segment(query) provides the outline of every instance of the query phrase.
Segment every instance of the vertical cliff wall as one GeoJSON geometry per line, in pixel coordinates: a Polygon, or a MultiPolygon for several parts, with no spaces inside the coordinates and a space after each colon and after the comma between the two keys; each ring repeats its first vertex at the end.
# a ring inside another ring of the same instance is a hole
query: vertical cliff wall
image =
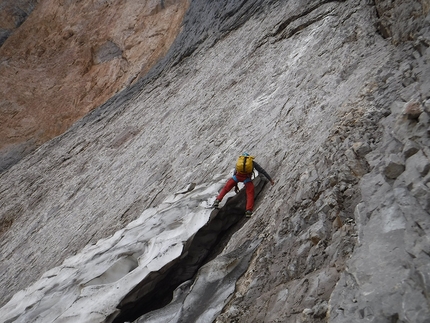
{"type": "Polygon", "coordinates": [[[114,4],[109,1],[75,1],[44,0],[38,1],[3,2],[0,12],[5,19],[3,23],[11,22],[3,27],[3,40],[0,51],[0,171],[3,171],[43,143],[67,130],[72,124],[115,94],[146,74],[159,59],[164,56],[179,32],[183,18],[188,6],[187,1],[122,1],[114,4]]]}
{"type": "MultiPolygon", "coordinates": [[[[211,316],[215,322],[358,322],[364,320],[378,322],[427,322],[429,315],[428,256],[429,162],[429,7],[426,1],[389,2],[381,1],[247,1],[209,2],[191,1],[180,33],[165,56],[141,79],[83,118],[65,133],[47,143],[12,167],[1,176],[1,250],[0,269],[4,274],[0,283],[1,299],[5,302],[44,273],[84,247],[112,234],[139,216],[146,208],[157,205],[184,183],[207,183],[220,173],[227,179],[238,153],[247,149],[276,180],[275,186],[264,188],[257,201],[254,216],[232,234],[216,263],[228,263],[231,256],[237,257],[246,240],[253,240],[252,256],[246,255],[246,272],[232,281],[219,279],[235,286],[227,296],[204,302],[187,303],[192,299],[202,300],[198,295],[144,317],[140,321],[159,321],[177,307],[180,321],[190,317],[195,321],[211,316]]],[[[208,271],[223,278],[226,273],[215,266],[202,269],[197,291],[205,288],[200,285],[208,271]]]]}

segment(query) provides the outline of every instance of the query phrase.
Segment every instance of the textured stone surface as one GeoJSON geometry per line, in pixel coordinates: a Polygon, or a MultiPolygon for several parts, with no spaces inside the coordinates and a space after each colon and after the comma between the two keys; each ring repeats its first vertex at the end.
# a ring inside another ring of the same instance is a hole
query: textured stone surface
{"type": "Polygon", "coordinates": [[[387,159],[387,164],[384,170],[384,175],[391,179],[396,179],[399,175],[403,173],[405,169],[404,161],[400,157],[395,154],[391,154],[387,159]]]}
{"type": "Polygon", "coordinates": [[[3,34],[9,36],[0,49],[0,172],[5,170],[44,142],[66,131],[73,123],[148,72],[159,59],[164,56],[179,32],[183,17],[188,7],[187,1],[121,1],[114,4],[109,1],[71,1],[53,0],[29,1],[21,0],[17,2],[3,1],[0,5],[0,17],[7,15],[7,19],[0,23],[0,42],[3,34]],[[11,25],[15,21],[15,28],[11,34],[7,26],[3,27],[9,20],[11,25]],[[34,7],[34,11],[27,17],[28,12],[34,7]]]}
{"type": "MultiPolygon", "coordinates": [[[[429,168],[428,104],[430,40],[426,2],[356,1],[338,2],[316,1],[200,1],[191,1],[181,32],[166,55],[146,76],[86,116],[64,134],[47,143],[0,176],[0,217],[2,225],[0,271],[4,273],[0,282],[1,299],[5,301],[45,272],[84,247],[121,229],[148,207],[156,205],[185,182],[210,182],[214,175],[229,173],[238,153],[246,150],[257,156],[257,160],[275,179],[276,185],[263,190],[252,218],[231,235],[231,239],[220,247],[223,255],[234,254],[251,237],[258,241],[243,275],[234,277],[235,288],[215,322],[394,322],[425,322],[429,316],[428,288],[429,168]],[[404,160],[404,171],[395,178],[385,177],[384,170],[392,154],[404,160]],[[403,114],[407,102],[419,102],[424,111],[416,118],[409,118],[403,114]]],[[[182,306],[179,300],[165,312],[182,306]]],[[[176,292],[183,297],[188,284],[176,292]]],[[[213,308],[220,308],[220,303],[214,301],[213,308]]]]}
{"type": "Polygon", "coordinates": [[[0,3],[0,48],[6,40],[12,35],[14,31],[22,25],[30,14],[36,5],[38,0],[2,0],[0,3]]]}
{"type": "MultiPolygon", "coordinates": [[[[416,118],[405,118],[401,110],[393,110],[393,113],[384,120],[384,135],[380,147],[379,160],[385,160],[386,166],[380,168],[376,167],[361,179],[362,201],[357,207],[356,216],[359,232],[359,243],[347,265],[347,270],[342,276],[331,298],[331,322],[360,322],[364,320],[371,322],[429,322],[430,307],[428,300],[428,292],[422,272],[429,262],[428,251],[430,247],[427,237],[429,228],[429,210],[430,192],[425,184],[430,167],[427,147],[424,146],[427,141],[427,134],[422,135],[417,132],[418,126],[416,118]],[[414,147],[414,153],[407,153],[405,163],[393,152],[409,150],[414,147]],[[408,138],[414,138],[413,146],[408,138]],[[386,177],[379,173],[382,171],[386,177]]],[[[430,122],[422,125],[427,128],[430,122]]]]}

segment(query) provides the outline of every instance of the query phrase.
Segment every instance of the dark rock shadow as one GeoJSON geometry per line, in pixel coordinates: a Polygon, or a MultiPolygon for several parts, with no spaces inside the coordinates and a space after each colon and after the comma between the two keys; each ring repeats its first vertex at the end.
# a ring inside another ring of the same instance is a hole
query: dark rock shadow
{"type": "MultiPolygon", "coordinates": [[[[158,271],[150,274],[127,295],[118,306],[120,313],[112,322],[115,323],[133,321],[145,314],[163,307],[171,302],[176,288],[185,282],[195,278],[196,274],[201,267],[218,256],[224,248],[233,234],[243,226],[248,219],[244,216],[245,212],[246,196],[245,190],[241,190],[238,194],[227,201],[224,207],[212,211],[210,218],[207,224],[196,233],[192,239],[185,244],[183,255],[173,263],[167,265],[158,271]]],[[[254,181],[256,199],[261,192],[267,182],[259,176],[254,181]]]]}

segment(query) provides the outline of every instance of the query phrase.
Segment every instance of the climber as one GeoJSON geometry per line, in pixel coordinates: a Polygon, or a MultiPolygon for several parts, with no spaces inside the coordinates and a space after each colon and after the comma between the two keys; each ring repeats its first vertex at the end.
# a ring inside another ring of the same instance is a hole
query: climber
{"type": "Polygon", "coordinates": [[[274,182],[270,176],[259,164],[252,160],[255,158],[251,156],[245,152],[238,158],[236,165],[233,177],[228,180],[224,187],[216,198],[213,204],[213,207],[218,208],[220,203],[223,198],[235,185],[237,190],[237,183],[243,182],[245,186],[247,198],[245,217],[251,217],[253,209],[254,203],[254,185],[252,181],[252,176],[254,168],[260,173],[262,173],[271,183],[273,186],[274,182]]]}

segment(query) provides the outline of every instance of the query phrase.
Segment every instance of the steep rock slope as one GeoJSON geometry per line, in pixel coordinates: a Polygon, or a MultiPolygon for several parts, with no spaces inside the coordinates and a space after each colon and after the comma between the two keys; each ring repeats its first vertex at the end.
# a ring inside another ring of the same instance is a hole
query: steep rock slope
{"type": "Polygon", "coordinates": [[[1,270],[5,273],[1,282],[1,298],[4,302],[43,273],[85,246],[113,233],[134,219],[147,207],[158,204],[170,193],[187,182],[208,182],[216,174],[229,172],[236,155],[244,149],[251,151],[276,180],[276,185],[264,191],[257,204],[254,217],[233,235],[223,251],[226,255],[240,249],[245,239],[260,238],[248,270],[236,283],[236,289],[226,300],[217,322],[311,322],[368,320],[378,322],[425,322],[429,315],[428,290],[428,206],[429,194],[428,109],[429,51],[428,6],[414,1],[398,5],[388,2],[350,1],[346,2],[304,1],[297,3],[286,1],[232,1],[225,4],[191,1],[182,31],[166,56],[147,76],[84,118],[63,135],[46,144],[1,176],[1,270]]]}
{"type": "Polygon", "coordinates": [[[77,120],[146,73],[160,58],[164,56],[179,32],[182,20],[188,6],[187,1],[122,1],[113,3],[109,1],[68,1],[56,0],[28,1],[21,0],[17,3],[5,2],[0,14],[6,15],[5,23],[11,20],[16,20],[20,28],[3,30],[8,37],[0,48],[0,171],[3,171],[44,142],[64,132],[77,120]],[[29,8],[34,9],[30,14],[29,8]]]}

